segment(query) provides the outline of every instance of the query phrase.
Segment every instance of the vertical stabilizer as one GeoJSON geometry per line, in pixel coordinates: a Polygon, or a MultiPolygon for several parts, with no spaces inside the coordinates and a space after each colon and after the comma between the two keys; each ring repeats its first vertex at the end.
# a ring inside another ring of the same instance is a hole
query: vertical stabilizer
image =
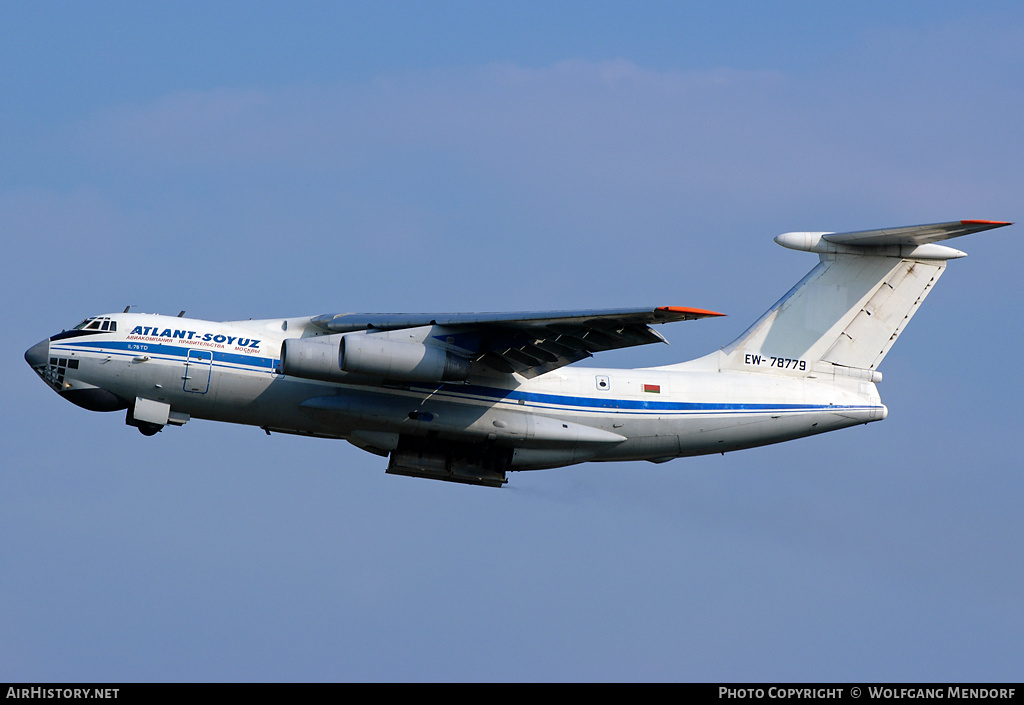
{"type": "Polygon", "coordinates": [[[848,374],[869,379],[880,379],[876,369],[945,270],[948,260],[963,257],[964,253],[935,242],[1008,224],[992,221],[957,221],[950,223],[848,233],[788,233],[775,238],[784,247],[819,253],[820,263],[734,342],[722,350],[721,368],[800,376],[825,373],[848,374]]]}
{"type": "Polygon", "coordinates": [[[943,260],[931,262],[860,255],[822,255],[822,260],[814,269],[740,337],[724,350],[728,357],[723,367],[788,372],[810,372],[824,365],[875,370],[947,266],[943,260]]]}

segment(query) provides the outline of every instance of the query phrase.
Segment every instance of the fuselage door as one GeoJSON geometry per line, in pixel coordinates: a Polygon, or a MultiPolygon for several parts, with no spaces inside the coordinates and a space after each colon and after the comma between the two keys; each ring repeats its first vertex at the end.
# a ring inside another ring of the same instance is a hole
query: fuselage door
{"type": "Polygon", "coordinates": [[[185,369],[183,389],[187,392],[204,394],[208,391],[213,359],[211,351],[203,350],[189,349],[185,369]]]}

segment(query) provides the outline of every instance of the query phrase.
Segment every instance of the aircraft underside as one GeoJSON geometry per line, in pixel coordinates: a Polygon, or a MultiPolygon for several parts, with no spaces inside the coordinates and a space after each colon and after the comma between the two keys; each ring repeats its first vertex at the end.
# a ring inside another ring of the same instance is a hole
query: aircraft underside
{"type": "MultiPolygon", "coordinates": [[[[875,396],[867,400],[834,384],[821,385],[815,402],[783,403],[751,397],[712,401],[709,393],[701,400],[660,398],[656,401],[552,393],[552,386],[578,387],[581,381],[612,376],[620,386],[628,386],[630,377],[641,379],[658,374],[658,379],[688,386],[688,372],[657,373],[640,371],[579,370],[577,380],[563,373],[555,383],[540,379],[508,389],[471,385],[438,385],[430,389],[381,390],[279,379],[281,398],[250,407],[282,410],[271,418],[238,414],[210,418],[262,426],[267,431],[345,439],[364,450],[389,458],[387,473],[493,486],[504,484],[510,471],[548,469],[581,463],[641,460],[664,462],[675,458],[733,451],[817,434],[885,418],[886,411],[875,396]]],[[[738,377],[745,381],[746,374],[718,373],[722,388],[738,377]]],[[[806,399],[808,391],[801,385],[799,392],[806,399]]],[[[778,382],[770,390],[778,398],[778,382]]],[[[192,417],[205,417],[197,408],[192,417]]]]}

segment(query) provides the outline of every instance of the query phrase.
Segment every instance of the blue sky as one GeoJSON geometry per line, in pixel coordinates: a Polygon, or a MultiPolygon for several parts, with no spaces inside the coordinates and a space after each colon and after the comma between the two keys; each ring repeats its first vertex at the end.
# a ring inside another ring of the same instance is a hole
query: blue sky
{"type": "Polygon", "coordinates": [[[790,230],[849,230],[969,218],[1021,220],[1024,188],[1024,12],[1017,3],[41,3],[0,5],[0,224],[10,406],[0,437],[0,681],[329,680],[1014,681],[1023,673],[1022,475],[1019,457],[1022,242],[1018,225],[956,242],[970,257],[953,263],[882,367],[887,421],[779,446],[664,464],[597,464],[515,475],[501,491],[383,475],[384,462],[343,442],[303,439],[199,421],[145,439],[115,414],[85,413],[45,389],[21,358],[28,346],[92,314],[137,308],[221,320],[357,311],[468,311],[683,305],[724,311],[729,317],[661,328],[671,344],[609,353],[593,364],[643,367],[690,359],[728,343],[814,264],[814,256],[782,250],[770,239],[790,230]]]}

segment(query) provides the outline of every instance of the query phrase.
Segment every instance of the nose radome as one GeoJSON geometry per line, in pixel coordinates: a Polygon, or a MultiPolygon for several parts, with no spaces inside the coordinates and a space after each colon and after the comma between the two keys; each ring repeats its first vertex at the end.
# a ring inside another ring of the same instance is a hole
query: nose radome
{"type": "Polygon", "coordinates": [[[48,364],[49,352],[49,339],[45,339],[31,347],[26,351],[24,356],[26,361],[31,367],[36,368],[44,366],[48,364]]]}

